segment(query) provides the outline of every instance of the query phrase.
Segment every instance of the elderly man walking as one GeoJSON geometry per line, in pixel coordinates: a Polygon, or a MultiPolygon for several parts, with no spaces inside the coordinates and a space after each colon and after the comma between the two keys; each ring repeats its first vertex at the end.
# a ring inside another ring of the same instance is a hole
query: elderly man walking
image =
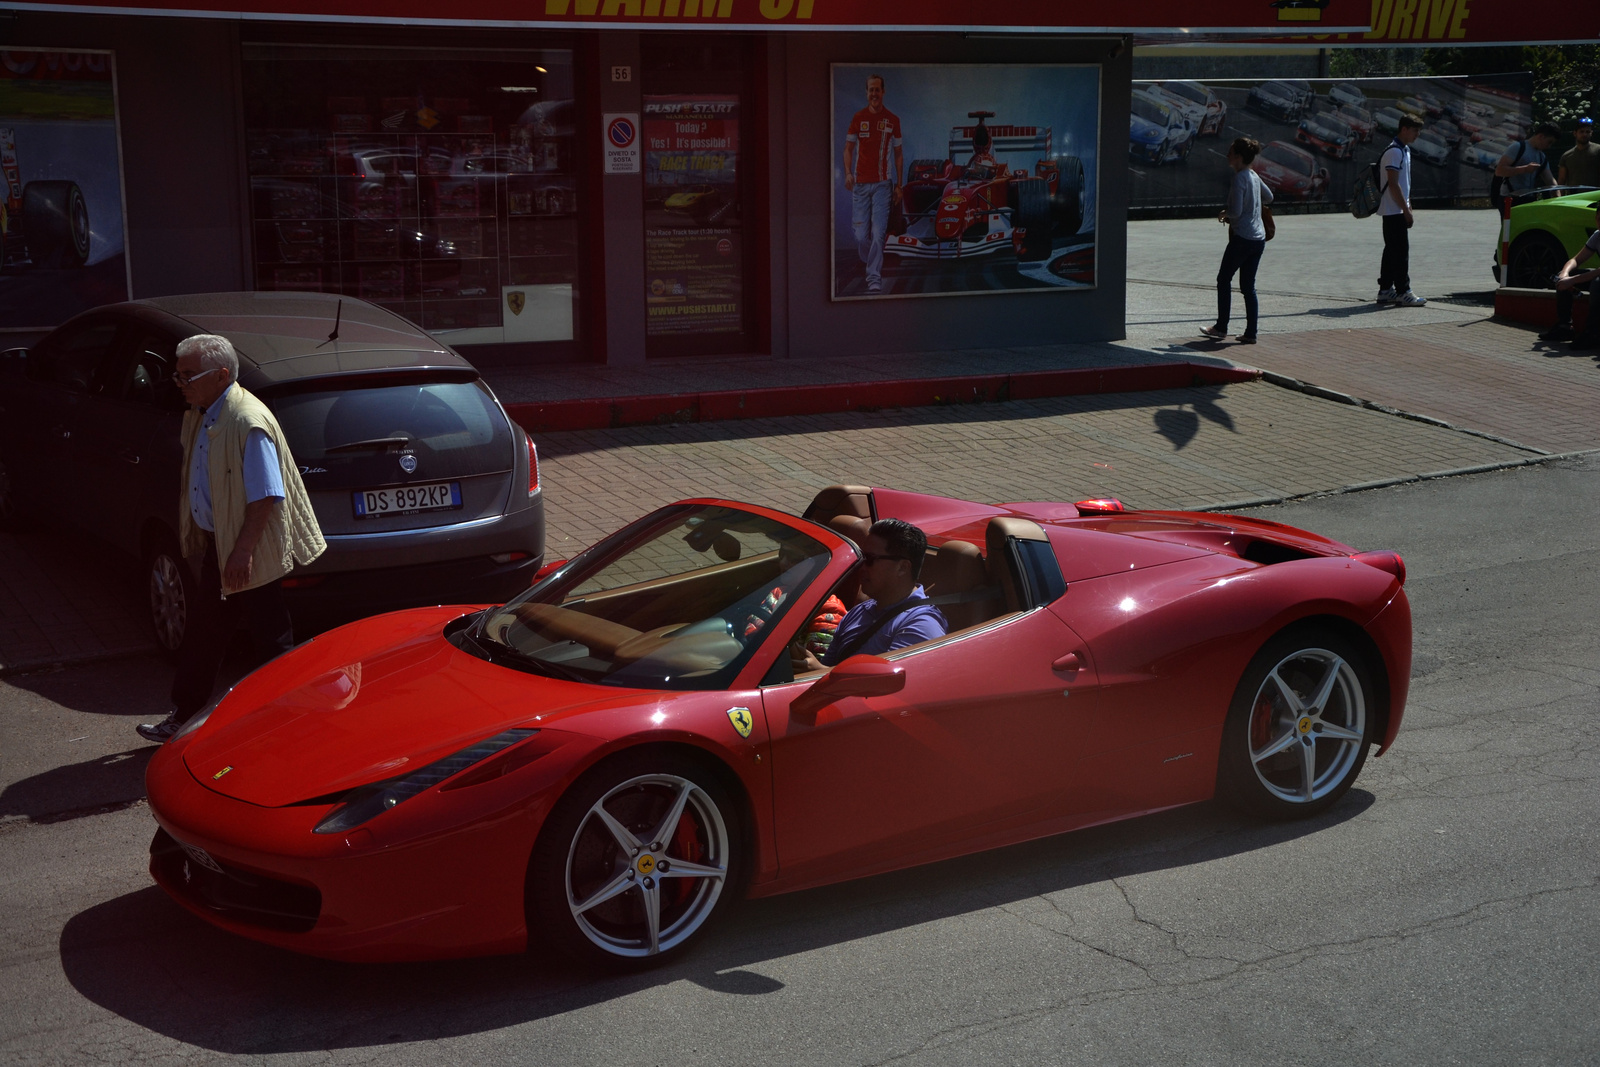
{"type": "Polygon", "coordinates": [[[237,383],[239,359],[228,339],[217,335],[197,335],[178,343],[175,379],[191,408],[185,415],[181,436],[185,457],[179,512],[180,545],[191,566],[198,569],[199,595],[191,606],[171,693],[174,709],[163,722],[139,725],[136,732],[148,740],[164,743],[209,702],[226,649],[242,618],[266,659],[293,647],[291,622],[281,596],[281,579],[296,565],[310,564],[326,547],[296,466],[276,419],[263,403],[237,383]]]}

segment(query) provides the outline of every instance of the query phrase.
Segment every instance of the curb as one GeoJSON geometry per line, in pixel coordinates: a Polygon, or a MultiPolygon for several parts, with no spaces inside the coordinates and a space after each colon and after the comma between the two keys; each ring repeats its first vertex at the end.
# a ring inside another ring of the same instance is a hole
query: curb
{"type": "MultiPolygon", "coordinates": [[[[1329,389],[1272,371],[1259,370],[1260,379],[1271,384],[1309,395],[1398,417],[1477,437],[1541,456],[1554,456],[1550,452],[1490,433],[1460,426],[1437,418],[1411,412],[1359,398],[1349,394],[1329,389]]],[[[1579,452],[1561,454],[1566,455],[1584,454],[1579,452]]],[[[1497,469],[1492,466],[1484,469],[1497,469]]]]}
{"type": "Polygon", "coordinates": [[[627,397],[597,398],[505,404],[506,412],[528,432],[610,429],[631,426],[793,416],[911,407],[1000,402],[1075,395],[1150,391],[1245,382],[1262,377],[1259,370],[1184,362],[904,380],[889,380],[627,397]]]}
{"type": "Polygon", "coordinates": [[[1322,490],[1276,497],[1266,497],[1237,500],[1191,509],[1198,512],[1226,512],[1258,507],[1275,506],[1310,499],[1335,496],[1408,484],[1515,468],[1600,454],[1600,448],[1557,453],[1546,453],[1521,459],[1476,465],[1352,484],[1331,490],[1322,490]]]}

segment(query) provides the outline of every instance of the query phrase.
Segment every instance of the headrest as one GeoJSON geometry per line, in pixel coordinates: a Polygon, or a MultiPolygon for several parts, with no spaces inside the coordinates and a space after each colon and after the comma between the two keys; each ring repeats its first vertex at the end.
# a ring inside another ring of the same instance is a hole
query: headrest
{"type": "Polygon", "coordinates": [[[867,519],[847,514],[834,515],[827,521],[827,525],[836,532],[850,540],[859,548],[864,542],[870,531],[871,524],[867,519]]]}
{"type": "Polygon", "coordinates": [[[984,585],[987,581],[987,574],[983,557],[978,547],[970,542],[954,540],[945,543],[938,548],[935,559],[929,569],[937,578],[937,594],[967,591],[984,585]]]}
{"type": "Polygon", "coordinates": [[[851,515],[871,521],[871,487],[852,485],[833,485],[820,490],[801,516],[807,520],[823,522],[837,515],[851,515]]]}

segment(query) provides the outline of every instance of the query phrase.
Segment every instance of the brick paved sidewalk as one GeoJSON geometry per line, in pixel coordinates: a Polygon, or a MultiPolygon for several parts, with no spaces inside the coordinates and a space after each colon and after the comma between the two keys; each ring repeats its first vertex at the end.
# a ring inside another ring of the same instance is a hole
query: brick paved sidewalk
{"type": "Polygon", "coordinates": [[[1600,447],[1600,360],[1595,352],[1571,351],[1566,345],[1540,342],[1535,329],[1482,318],[1457,324],[1307,332],[1263,336],[1258,346],[1246,347],[1200,341],[1184,342],[1186,347],[1374,402],[1502,437],[1552,453],[1600,447]]]}

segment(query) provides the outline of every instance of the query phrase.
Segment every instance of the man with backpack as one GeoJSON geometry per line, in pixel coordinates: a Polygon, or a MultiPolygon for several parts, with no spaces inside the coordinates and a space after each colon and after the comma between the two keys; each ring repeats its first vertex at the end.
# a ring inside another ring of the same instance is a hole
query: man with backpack
{"type": "Polygon", "coordinates": [[[1491,189],[1491,198],[1495,200],[1542,187],[1553,186],[1556,182],[1549,169],[1546,153],[1560,136],[1559,128],[1549,123],[1540,123],[1526,139],[1513,143],[1496,164],[1491,189]]]}
{"type": "Polygon", "coordinates": [[[1384,248],[1380,266],[1378,304],[1384,306],[1422,307],[1427,301],[1411,291],[1409,273],[1409,231],[1414,221],[1409,195],[1411,186],[1411,148],[1422,128],[1422,120],[1405,113],[1400,119],[1394,140],[1383,153],[1379,165],[1385,179],[1377,212],[1382,221],[1384,248]]]}

